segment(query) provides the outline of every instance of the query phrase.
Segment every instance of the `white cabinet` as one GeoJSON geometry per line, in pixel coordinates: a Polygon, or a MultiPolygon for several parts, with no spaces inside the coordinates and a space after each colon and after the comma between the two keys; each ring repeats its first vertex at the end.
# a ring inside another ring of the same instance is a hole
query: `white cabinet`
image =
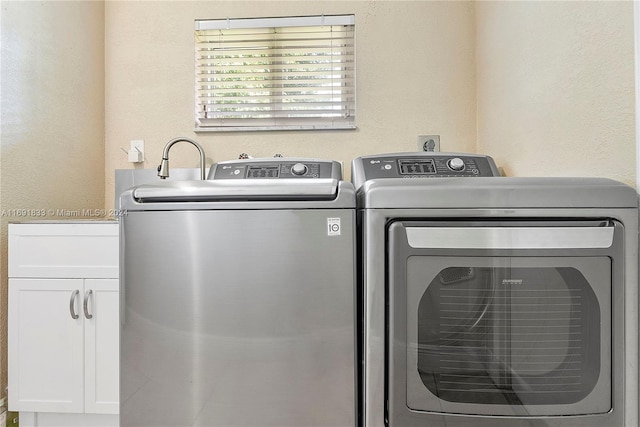
{"type": "Polygon", "coordinates": [[[117,414],[119,405],[119,339],[118,226],[116,222],[42,223],[9,224],[9,300],[8,361],[9,409],[22,412],[27,420],[33,418],[31,425],[46,425],[35,421],[39,418],[46,419],[46,413],[91,414],[117,414]]]}

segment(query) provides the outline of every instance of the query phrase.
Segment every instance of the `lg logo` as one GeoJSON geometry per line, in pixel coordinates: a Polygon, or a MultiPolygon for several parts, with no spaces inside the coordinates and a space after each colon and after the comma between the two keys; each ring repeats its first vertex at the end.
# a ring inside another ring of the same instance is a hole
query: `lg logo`
{"type": "Polygon", "coordinates": [[[339,218],[327,218],[327,235],[330,236],[336,236],[341,234],[341,219],[339,218]]]}

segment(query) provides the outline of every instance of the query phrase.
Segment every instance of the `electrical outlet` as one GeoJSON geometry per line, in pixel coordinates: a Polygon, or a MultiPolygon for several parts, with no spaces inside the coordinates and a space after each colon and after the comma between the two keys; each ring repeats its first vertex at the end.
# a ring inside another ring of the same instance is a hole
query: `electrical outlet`
{"type": "Polygon", "coordinates": [[[423,151],[438,152],[440,151],[440,135],[418,135],[418,147],[419,151],[423,151]]]}

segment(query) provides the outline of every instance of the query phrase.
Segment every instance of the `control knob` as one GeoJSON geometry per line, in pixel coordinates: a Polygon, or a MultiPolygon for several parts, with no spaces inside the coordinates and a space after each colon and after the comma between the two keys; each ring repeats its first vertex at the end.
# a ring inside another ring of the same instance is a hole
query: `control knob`
{"type": "Polygon", "coordinates": [[[448,160],[447,164],[450,169],[454,171],[462,171],[465,167],[464,161],[461,159],[456,157],[449,160],[448,160]]]}
{"type": "Polygon", "coordinates": [[[302,163],[297,163],[292,166],[291,171],[293,175],[301,176],[305,174],[308,170],[306,165],[302,163]]]}

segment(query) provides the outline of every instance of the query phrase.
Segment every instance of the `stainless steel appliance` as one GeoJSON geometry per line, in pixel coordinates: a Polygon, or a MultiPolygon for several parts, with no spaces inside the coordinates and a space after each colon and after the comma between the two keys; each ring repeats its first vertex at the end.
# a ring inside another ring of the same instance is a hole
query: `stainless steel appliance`
{"type": "Polygon", "coordinates": [[[121,195],[121,261],[121,426],[355,426],[355,196],[352,184],[341,179],[341,165],[333,161],[279,158],[224,162],[213,165],[206,181],[170,181],[134,187],[121,195]]]}
{"type": "Polygon", "coordinates": [[[356,188],[362,250],[362,296],[363,338],[361,352],[364,367],[361,377],[363,426],[493,427],[558,426],[595,427],[637,425],[637,360],[638,196],[632,188],[612,180],[592,178],[499,178],[493,161],[487,157],[438,153],[402,153],[357,158],[353,161],[352,178],[356,188]]]}

